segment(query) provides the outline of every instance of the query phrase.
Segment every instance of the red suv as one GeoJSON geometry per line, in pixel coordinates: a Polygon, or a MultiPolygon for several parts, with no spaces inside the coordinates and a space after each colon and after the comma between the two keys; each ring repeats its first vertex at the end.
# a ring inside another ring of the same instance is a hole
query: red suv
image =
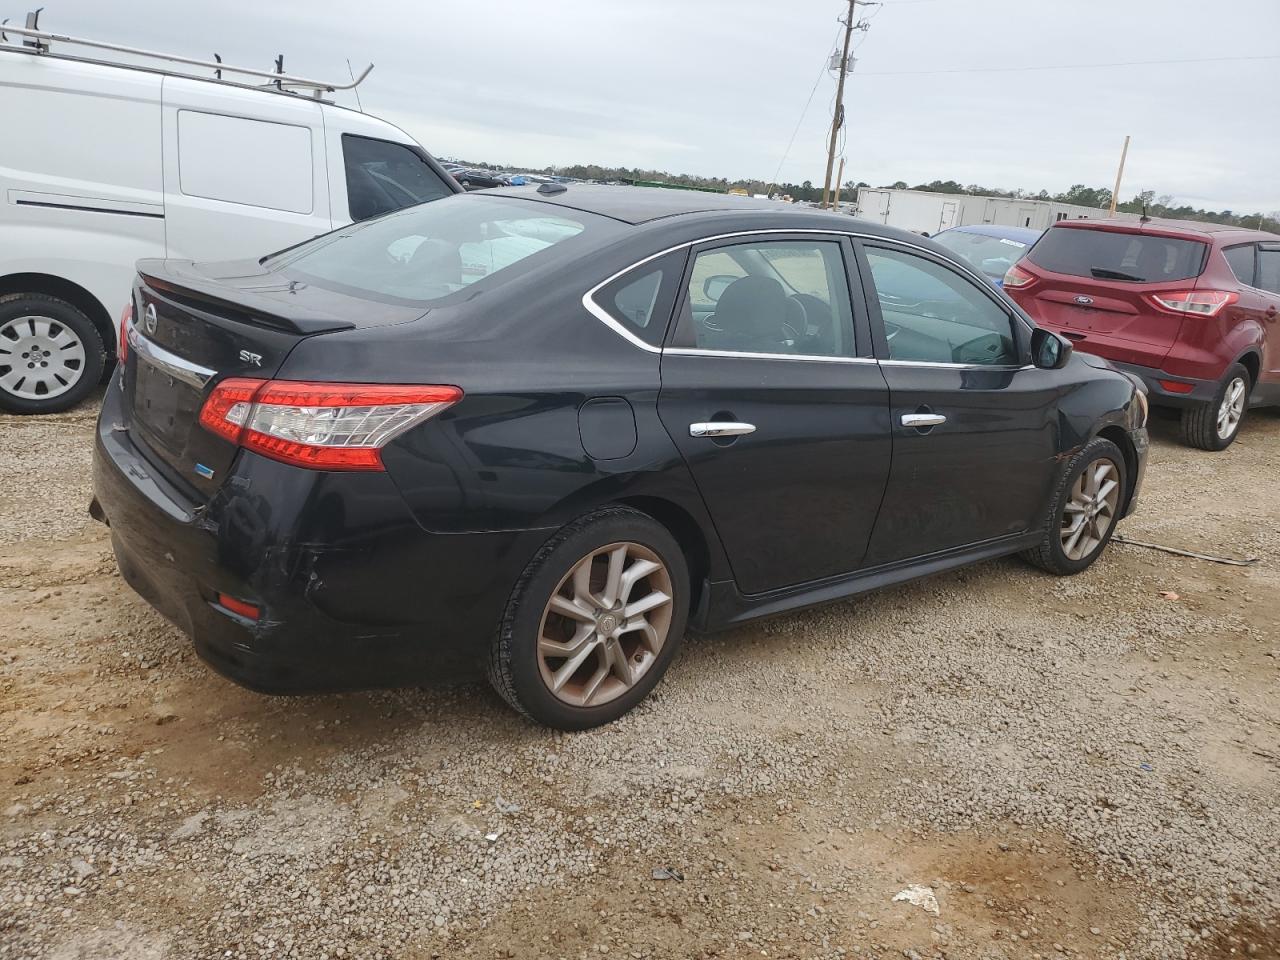
{"type": "Polygon", "coordinates": [[[1181,408],[1183,441],[1202,449],[1221,450],[1233,441],[1248,407],[1280,403],[1280,236],[1221,225],[1145,218],[1140,221],[1064,221],[1054,225],[1006,275],[1003,288],[1040,324],[1071,339],[1077,348],[1104,357],[1145,380],[1152,404],[1181,408]]]}

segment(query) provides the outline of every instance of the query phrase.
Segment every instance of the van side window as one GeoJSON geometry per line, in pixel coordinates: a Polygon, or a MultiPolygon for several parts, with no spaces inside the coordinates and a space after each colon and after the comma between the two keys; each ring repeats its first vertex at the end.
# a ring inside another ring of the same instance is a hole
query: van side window
{"type": "Polygon", "coordinates": [[[348,199],[348,213],[353,221],[360,221],[409,206],[447,196],[453,192],[416,151],[406,145],[344,133],[342,138],[348,199]]]}
{"type": "Polygon", "coordinates": [[[180,189],[184,195],[308,215],[313,209],[313,159],[311,130],[307,127],[181,109],[178,113],[178,165],[180,189]]]}

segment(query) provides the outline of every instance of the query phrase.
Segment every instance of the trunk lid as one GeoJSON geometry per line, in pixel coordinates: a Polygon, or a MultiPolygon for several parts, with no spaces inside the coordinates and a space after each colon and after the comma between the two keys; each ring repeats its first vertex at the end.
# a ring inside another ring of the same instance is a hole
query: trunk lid
{"type": "Polygon", "coordinates": [[[1184,318],[1156,309],[1147,298],[1153,292],[1193,289],[1207,259],[1208,244],[1199,240],[1148,230],[1136,225],[1122,227],[1108,224],[1106,228],[1052,227],[1030,251],[1020,266],[1038,278],[1028,291],[1009,291],[1038,322],[1075,340],[1081,349],[1118,361],[1158,367],[1177,340],[1184,318]]]}
{"type": "Polygon", "coordinates": [[[180,261],[141,261],[134,291],[134,315],[123,383],[129,430],[146,454],[200,499],[206,499],[220,486],[238,451],[236,446],[200,427],[198,415],[211,389],[225,377],[272,378],[294,347],[305,338],[341,330],[409,321],[422,315],[422,309],[357,301],[264,271],[253,261],[204,266],[180,261]]]}

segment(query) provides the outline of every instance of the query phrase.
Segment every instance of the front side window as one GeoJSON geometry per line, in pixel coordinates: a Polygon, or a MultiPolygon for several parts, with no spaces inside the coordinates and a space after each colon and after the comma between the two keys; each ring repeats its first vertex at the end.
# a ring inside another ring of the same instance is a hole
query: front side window
{"type": "Polygon", "coordinates": [[[952,269],[920,256],[883,247],[865,248],[881,312],[890,360],[966,364],[1014,365],[1019,361],[1011,315],[964,277],[952,269]]]}
{"type": "Polygon", "coordinates": [[[452,191],[427,163],[419,153],[406,145],[348,134],[344,134],[342,139],[349,214],[353,221],[360,221],[409,206],[451,195],[452,191]]]}
{"type": "Polygon", "coordinates": [[[1223,253],[1237,279],[1244,285],[1255,286],[1255,247],[1252,243],[1225,248],[1223,253]]]}
{"type": "Polygon", "coordinates": [[[613,221],[591,214],[520,200],[474,196],[458,196],[410,208],[328,234],[281,254],[276,264],[286,275],[355,296],[411,305],[426,305],[456,293],[473,284],[513,275],[559,253],[569,257],[617,235],[619,229],[613,221]]]}
{"type": "Polygon", "coordinates": [[[696,348],[717,351],[812,356],[848,357],[855,356],[852,313],[843,256],[838,241],[755,241],[697,253],[686,293],[686,313],[696,348]]]}

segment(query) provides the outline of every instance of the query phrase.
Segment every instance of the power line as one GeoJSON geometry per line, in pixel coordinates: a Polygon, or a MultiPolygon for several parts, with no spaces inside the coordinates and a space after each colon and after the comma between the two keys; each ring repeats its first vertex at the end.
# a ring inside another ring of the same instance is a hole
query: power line
{"type": "MultiPolygon", "coordinates": [[[[785,163],[800,128],[804,120],[817,88],[828,71],[826,63],[824,63],[811,89],[786,147],[780,160],[773,179],[768,186],[772,188],[778,186],[781,169],[785,163]]],[[[839,37],[839,31],[831,43],[833,44],[839,37]]],[[[765,191],[771,193],[772,189],[765,191]]]]}
{"type": "Polygon", "coordinates": [[[1258,55],[1254,56],[1242,56],[1124,61],[1091,63],[1025,66],[1019,67],[986,67],[892,71],[858,71],[858,77],[883,76],[907,76],[1018,72],[1087,69],[1140,66],[1226,62],[1243,62],[1277,60],[1280,55],[1258,55]]]}

